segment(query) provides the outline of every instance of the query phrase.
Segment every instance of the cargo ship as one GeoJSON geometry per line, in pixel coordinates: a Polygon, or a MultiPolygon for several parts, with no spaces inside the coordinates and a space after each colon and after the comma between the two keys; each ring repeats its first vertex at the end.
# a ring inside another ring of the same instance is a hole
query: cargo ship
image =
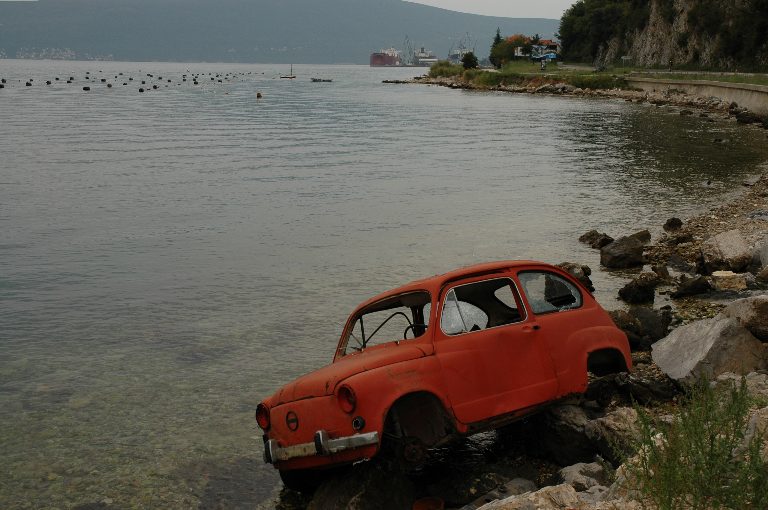
{"type": "Polygon", "coordinates": [[[383,49],[379,52],[375,52],[370,55],[370,67],[393,66],[401,66],[402,64],[400,52],[394,48],[387,49],[383,49]]]}
{"type": "Polygon", "coordinates": [[[419,51],[415,53],[412,65],[420,67],[426,67],[431,66],[438,62],[438,59],[435,55],[431,50],[426,50],[423,46],[419,51]]]}

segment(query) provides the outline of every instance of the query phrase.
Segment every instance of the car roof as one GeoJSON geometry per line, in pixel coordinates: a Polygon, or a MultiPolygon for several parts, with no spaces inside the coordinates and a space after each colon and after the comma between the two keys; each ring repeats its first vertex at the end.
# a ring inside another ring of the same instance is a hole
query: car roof
{"type": "Polygon", "coordinates": [[[410,292],[425,291],[434,292],[447,283],[459,279],[475,275],[479,276],[484,274],[497,272],[502,270],[529,266],[540,267],[554,268],[554,266],[542,262],[527,260],[507,260],[505,261],[500,261],[476,264],[463,267],[441,274],[414,281],[382,293],[371,298],[359,305],[356,309],[359,310],[379,301],[383,300],[396,295],[405,294],[410,292]]]}

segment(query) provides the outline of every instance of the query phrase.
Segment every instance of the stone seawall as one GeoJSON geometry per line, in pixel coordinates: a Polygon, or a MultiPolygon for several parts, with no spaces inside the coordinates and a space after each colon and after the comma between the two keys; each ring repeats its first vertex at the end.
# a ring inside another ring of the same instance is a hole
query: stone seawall
{"type": "Polygon", "coordinates": [[[672,80],[644,78],[630,76],[625,79],[631,87],[637,88],[650,92],[664,92],[674,89],[682,91],[689,95],[704,97],[717,97],[726,102],[733,102],[757,114],[768,116],[768,86],[762,85],[717,82],[700,80],[672,80]]]}

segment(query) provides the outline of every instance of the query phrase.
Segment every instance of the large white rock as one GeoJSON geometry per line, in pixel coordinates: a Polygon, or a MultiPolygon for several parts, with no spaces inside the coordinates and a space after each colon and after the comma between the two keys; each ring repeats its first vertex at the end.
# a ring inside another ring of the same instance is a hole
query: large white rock
{"type": "Polygon", "coordinates": [[[669,377],[683,383],[693,383],[701,377],[711,380],[726,372],[745,374],[768,367],[766,350],[762,343],[740,324],[737,319],[724,317],[720,315],[714,318],[698,321],[680,327],[652,346],[652,359],[669,377]]]}
{"type": "Polygon", "coordinates": [[[701,246],[701,252],[704,269],[709,273],[718,270],[730,270],[736,272],[742,272],[753,262],[753,252],[741,234],[738,230],[731,230],[719,234],[706,240],[701,246]]]}

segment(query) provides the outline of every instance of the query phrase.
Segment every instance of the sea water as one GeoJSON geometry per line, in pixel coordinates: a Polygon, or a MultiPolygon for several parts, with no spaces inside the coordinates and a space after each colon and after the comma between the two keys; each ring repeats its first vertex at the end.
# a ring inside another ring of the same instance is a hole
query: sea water
{"type": "MultiPolygon", "coordinates": [[[[599,253],[577,242],[580,234],[594,228],[618,237],[647,227],[656,235],[667,217],[691,214],[717,202],[768,156],[765,131],[726,121],[679,115],[676,110],[613,100],[469,92],[422,85],[388,85],[381,80],[411,78],[423,69],[293,65],[294,80],[280,78],[290,67],[270,65],[20,61],[0,60],[0,76],[8,81],[0,93],[0,452],[0,507],[32,508],[83,505],[166,508],[274,506],[281,485],[274,469],[262,462],[262,442],[252,414],[257,403],[288,380],[330,362],[345,317],[360,300],[408,281],[481,261],[525,258],[557,263],[568,260],[599,268],[599,253]],[[334,80],[313,84],[311,77],[334,80]]],[[[595,271],[596,296],[608,308],[619,306],[614,296],[628,274],[595,271]]]]}

